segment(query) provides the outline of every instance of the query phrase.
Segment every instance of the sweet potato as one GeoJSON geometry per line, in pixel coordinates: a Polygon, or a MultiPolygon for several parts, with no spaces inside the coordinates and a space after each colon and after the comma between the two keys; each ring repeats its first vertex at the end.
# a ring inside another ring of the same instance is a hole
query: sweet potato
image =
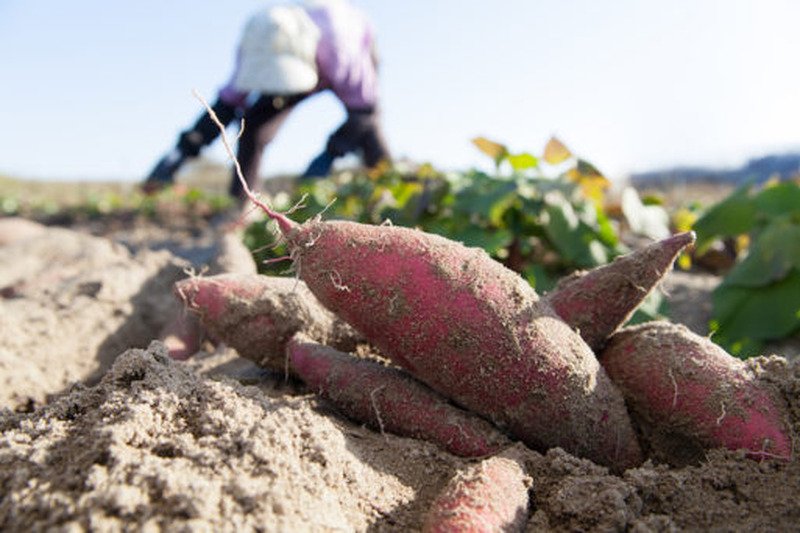
{"type": "Polygon", "coordinates": [[[578,272],[560,281],[556,288],[545,296],[558,315],[579,332],[581,336],[594,351],[600,350],[608,337],[625,323],[641,303],[671,268],[678,254],[686,247],[695,242],[694,232],[684,232],[660,241],[621,257],[610,263],[587,272],[578,272]]]}
{"type": "Polygon", "coordinates": [[[642,429],[654,457],[675,464],[696,462],[707,448],[721,447],[733,450],[744,449],[751,458],[791,458],[791,444],[787,431],[785,407],[782,400],[760,383],[744,362],[730,355],[707,338],[696,335],[683,326],[665,322],[652,322],[621,330],[612,336],[601,356],[601,361],[614,381],[623,392],[642,429]]]}
{"type": "Polygon", "coordinates": [[[170,358],[181,361],[187,360],[197,353],[200,349],[204,335],[203,328],[196,316],[192,314],[182,313],[178,313],[160,332],[159,337],[167,347],[170,358]]]}
{"type": "Polygon", "coordinates": [[[495,456],[468,467],[453,478],[433,502],[427,514],[423,528],[424,533],[479,532],[502,531],[510,532],[522,530],[526,522],[531,479],[525,472],[520,460],[510,453],[504,456],[495,456]]]}
{"type": "Polygon", "coordinates": [[[590,348],[521,277],[490,258],[483,250],[469,248],[442,237],[406,228],[368,225],[342,221],[324,222],[314,220],[298,225],[279,213],[268,212],[277,222],[295,262],[296,271],[323,304],[354,327],[384,355],[460,405],[483,416],[539,451],[557,446],[602,464],[622,469],[639,463],[641,455],[622,397],[598,363],[590,348]]]}
{"type": "Polygon", "coordinates": [[[286,366],[286,343],[297,331],[305,332],[312,338],[343,350],[353,350],[362,338],[350,327],[321,305],[301,280],[297,279],[243,274],[222,274],[217,276],[188,278],[175,284],[174,292],[184,303],[187,309],[195,314],[213,337],[236,349],[239,355],[267,368],[283,372],[286,366]]]}
{"type": "Polygon", "coordinates": [[[376,429],[431,442],[456,455],[467,457],[485,456],[497,452],[511,443],[497,428],[476,415],[453,406],[447,399],[401,370],[346,354],[312,341],[306,335],[298,334],[287,345],[293,369],[308,386],[329,401],[347,417],[376,429]]]}
{"type": "MultiPolygon", "coordinates": [[[[204,329],[198,318],[194,314],[184,313],[179,313],[160,332],[159,337],[167,347],[171,358],[177,360],[187,360],[199,351],[205,333],[204,329]]],[[[257,267],[250,250],[246,247],[237,233],[233,232],[225,232],[217,237],[216,252],[214,258],[209,265],[207,273],[217,275],[225,273],[232,274],[257,275],[257,267]]]]}
{"type": "MultiPolygon", "coordinates": [[[[317,217],[300,225],[257,199],[239,171],[239,179],[250,200],[276,222],[293,260],[296,271],[321,302],[365,336],[380,352],[450,399],[483,416],[536,449],[559,447],[619,470],[639,463],[642,455],[621,395],[603,370],[589,347],[520,276],[490,258],[483,250],[471,249],[445,238],[406,228],[368,225],[341,221],[323,222],[317,217]]],[[[232,154],[224,135],[222,140],[232,154]]]]}

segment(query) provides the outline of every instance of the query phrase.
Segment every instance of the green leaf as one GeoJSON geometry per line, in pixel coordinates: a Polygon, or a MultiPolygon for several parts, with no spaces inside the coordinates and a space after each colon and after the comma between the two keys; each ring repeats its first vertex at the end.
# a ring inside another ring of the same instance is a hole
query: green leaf
{"type": "Polygon", "coordinates": [[[603,205],[605,197],[605,192],[610,186],[609,180],[599,173],[595,167],[586,161],[578,160],[576,167],[571,169],[566,172],[566,176],[572,181],[578,184],[580,190],[584,197],[590,199],[598,205],[603,205]]]}
{"type": "Polygon", "coordinates": [[[630,187],[626,187],[622,192],[621,201],[621,208],[626,219],[632,231],[637,234],[659,240],[669,237],[670,233],[669,226],[669,216],[663,207],[656,205],[645,205],[640,199],[638,194],[634,188],[630,187]]]}
{"type": "Polygon", "coordinates": [[[538,165],[538,159],[529,153],[522,153],[518,154],[509,155],[507,159],[515,172],[537,167],[538,165]]]}
{"type": "Polygon", "coordinates": [[[737,189],[727,198],[711,207],[700,219],[695,222],[693,228],[697,235],[697,250],[700,254],[718,238],[732,237],[749,232],[754,227],[756,210],[755,204],[749,194],[751,184],[745,184],[737,189]]]}
{"type": "Polygon", "coordinates": [[[800,188],[795,182],[784,182],[773,186],[765,188],[755,197],[754,201],[758,214],[769,217],[782,215],[792,213],[800,214],[800,188]]]}
{"type": "Polygon", "coordinates": [[[561,209],[552,207],[548,207],[547,211],[550,216],[549,224],[547,224],[546,231],[553,245],[569,264],[576,264],[585,251],[582,241],[576,237],[576,232],[570,228],[569,215],[561,209]]]}
{"type": "Polygon", "coordinates": [[[612,247],[617,247],[619,240],[616,230],[608,216],[599,208],[595,207],[596,210],[598,238],[606,244],[612,247]]]}
{"type": "Polygon", "coordinates": [[[204,196],[204,192],[197,188],[190,188],[185,194],[184,201],[188,203],[195,203],[201,200],[204,196]]]}
{"type": "Polygon", "coordinates": [[[783,279],[788,275],[790,269],[794,268],[800,271],[800,225],[793,224],[787,215],[773,221],[766,228],[759,232],[751,245],[747,256],[730,271],[724,280],[723,284],[745,287],[761,287],[783,279]]]}
{"type": "Polygon", "coordinates": [[[517,186],[515,181],[509,180],[476,177],[473,182],[474,186],[463,189],[456,194],[454,208],[465,215],[477,215],[482,219],[494,225],[498,226],[502,224],[502,218],[506,210],[513,204],[517,197],[517,186]]]}
{"type": "Polygon", "coordinates": [[[560,253],[568,264],[581,267],[595,266],[609,261],[607,252],[588,226],[581,221],[572,205],[561,195],[550,193],[547,197],[545,232],[553,245],[560,253]]]}
{"type": "Polygon", "coordinates": [[[712,339],[730,351],[738,351],[737,355],[756,355],[745,350],[748,345],[752,347],[758,346],[763,341],[782,338],[797,330],[800,325],[800,273],[792,269],[787,277],[781,280],[764,287],[754,288],[737,286],[724,283],[717,287],[713,294],[714,318],[719,326],[712,339]]]}
{"type": "Polygon", "coordinates": [[[555,287],[557,280],[551,275],[547,271],[543,266],[535,263],[530,263],[524,270],[523,275],[528,282],[539,294],[543,294],[555,287]]]}
{"type": "Polygon", "coordinates": [[[409,200],[418,196],[422,192],[423,186],[418,182],[402,182],[391,188],[391,191],[397,203],[397,207],[400,208],[405,207],[409,200]]]}
{"type": "MultiPolygon", "coordinates": [[[[588,239],[587,248],[587,253],[582,260],[582,266],[596,266],[608,263],[610,259],[608,251],[601,242],[595,239],[593,235],[587,235],[588,239]]],[[[587,241],[585,237],[583,241],[587,241]]]]}
{"type": "Polygon", "coordinates": [[[578,158],[576,165],[576,169],[582,176],[587,177],[603,177],[602,173],[592,164],[585,160],[578,158]]]}
{"type": "Polygon", "coordinates": [[[732,355],[742,359],[762,355],[761,350],[764,344],[762,341],[752,338],[742,338],[734,340],[729,337],[726,333],[721,331],[712,329],[712,334],[711,339],[720,346],[732,355]]]}
{"type": "Polygon", "coordinates": [[[452,231],[448,237],[452,239],[461,242],[466,246],[471,247],[478,247],[483,249],[490,255],[496,255],[498,251],[509,246],[513,239],[513,235],[510,231],[502,229],[488,229],[471,225],[459,231],[452,231]]]}
{"type": "Polygon", "coordinates": [[[628,326],[655,320],[664,319],[669,315],[669,304],[661,291],[652,291],[639,306],[626,324],[628,326]]]}

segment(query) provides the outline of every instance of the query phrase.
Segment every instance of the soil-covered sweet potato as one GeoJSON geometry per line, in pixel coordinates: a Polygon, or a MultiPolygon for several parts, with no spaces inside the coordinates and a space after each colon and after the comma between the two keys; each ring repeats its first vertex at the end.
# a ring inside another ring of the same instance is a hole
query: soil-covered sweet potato
{"type": "Polygon", "coordinates": [[[298,274],[322,303],[355,328],[384,355],[460,405],[483,416],[535,449],[542,450],[557,446],[619,470],[639,463],[642,457],[621,395],[603,370],[589,347],[520,276],[490,258],[483,250],[468,247],[442,237],[407,228],[368,225],[342,221],[322,222],[315,220],[299,225],[273,212],[290,251],[298,274]]]}
{"type": "Polygon", "coordinates": [[[295,333],[303,332],[313,339],[346,351],[353,350],[362,339],[353,329],[322,306],[301,280],[291,278],[244,274],[222,274],[217,276],[188,278],[175,284],[174,291],[189,311],[194,313],[214,338],[236,349],[239,354],[263,367],[282,372],[287,368],[286,344],[295,333]]]}
{"type": "Polygon", "coordinates": [[[519,458],[513,456],[513,448],[509,454],[491,457],[469,466],[455,476],[435,499],[428,511],[423,529],[424,533],[480,532],[501,531],[508,532],[521,531],[526,523],[529,497],[527,493],[532,483],[519,458]]]}
{"type": "Polygon", "coordinates": [[[776,458],[789,460],[792,450],[783,400],[759,382],[743,361],[736,359],[710,340],[693,333],[683,326],[665,322],[652,322],[620,330],[612,336],[601,356],[601,361],[611,377],[623,393],[638,421],[652,455],[656,458],[675,464],[695,462],[703,456],[704,450],[719,447],[735,450],[744,449],[751,458],[776,458]]]}
{"type": "Polygon", "coordinates": [[[599,351],[610,335],[625,324],[637,308],[669,271],[679,253],[695,241],[694,232],[684,232],[660,241],[616,259],[611,263],[588,271],[578,272],[561,280],[555,289],[548,294],[546,298],[558,315],[579,332],[581,336],[593,350],[599,351]]]}
{"type": "Polygon", "coordinates": [[[347,417],[378,430],[429,441],[456,455],[467,457],[485,456],[499,451],[510,444],[509,439],[489,423],[476,415],[453,406],[446,398],[401,370],[350,355],[312,341],[304,335],[298,334],[289,343],[287,347],[293,369],[310,388],[329,401],[347,417]]]}

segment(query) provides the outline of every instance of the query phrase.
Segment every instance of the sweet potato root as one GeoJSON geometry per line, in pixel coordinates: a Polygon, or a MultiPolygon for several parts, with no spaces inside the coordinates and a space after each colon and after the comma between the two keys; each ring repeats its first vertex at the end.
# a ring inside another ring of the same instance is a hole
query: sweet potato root
{"type": "Polygon", "coordinates": [[[660,241],[621,257],[610,263],[587,272],[576,273],[560,281],[556,288],[545,297],[558,315],[579,332],[581,336],[593,350],[598,351],[612,333],[625,324],[635,310],[671,268],[678,254],[686,247],[695,242],[694,232],[684,232],[660,241]]]}
{"type": "Polygon", "coordinates": [[[601,356],[601,361],[616,384],[620,387],[641,426],[654,457],[676,464],[696,462],[706,449],[720,447],[732,450],[745,449],[750,458],[773,458],[790,459],[791,445],[787,430],[784,402],[758,383],[743,361],[736,359],[708,339],[697,335],[682,326],[666,322],[652,322],[621,330],[612,336],[601,356]]]}
{"type": "Polygon", "coordinates": [[[286,364],[286,343],[297,331],[305,332],[311,338],[344,350],[353,350],[362,338],[350,327],[323,307],[308,289],[303,282],[295,279],[243,274],[223,274],[218,276],[188,278],[175,284],[175,293],[189,311],[195,313],[214,338],[234,348],[241,356],[271,370],[284,371],[286,364]]]}
{"type": "Polygon", "coordinates": [[[635,465],[641,460],[640,450],[621,396],[602,369],[588,346],[522,278],[489,257],[483,250],[469,248],[439,236],[405,228],[337,221],[329,222],[310,221],[300,225],[273,213],[292,253],[297,272],[321,302],[364,335],[381,353],[460,405],[483,416],[539,451],[559,445],[570,452],[619,469],[635,465]]]}
{"type": "Polygon", "coordinates": [[[457,474],[436,498],[428,511],[423,529],[424,533],[445,533],[458,532],[521,531],[526,522],[531,479],[527,476],[520,460],[511,454],[506,454],[485,459],[457,474]]]}
{"type": "Polygon", "coordinates": [[[347,417],[376,429],[431,442],[456,455],[467,457],[485,456],[497,452],[511,443],[497,428],[476,415],[453,406],[447,399],[401,370],[346,354],[312,341],[306,336],[298,334],[287,345],[293,369],[307,385],[338,408],[347,417]]]}

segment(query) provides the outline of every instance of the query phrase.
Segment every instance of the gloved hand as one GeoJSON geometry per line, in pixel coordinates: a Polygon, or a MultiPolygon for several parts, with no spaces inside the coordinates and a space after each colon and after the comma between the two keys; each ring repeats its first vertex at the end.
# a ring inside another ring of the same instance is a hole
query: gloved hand
{"type": "Polygon", "coordinates": [[[163,157],[156,165],[150,173],[142,187],[146,193],[153,193],[163,188],[174,181],[174,175],[183,163],[186,157],[179,149],[175,148],[163,157]]]}

